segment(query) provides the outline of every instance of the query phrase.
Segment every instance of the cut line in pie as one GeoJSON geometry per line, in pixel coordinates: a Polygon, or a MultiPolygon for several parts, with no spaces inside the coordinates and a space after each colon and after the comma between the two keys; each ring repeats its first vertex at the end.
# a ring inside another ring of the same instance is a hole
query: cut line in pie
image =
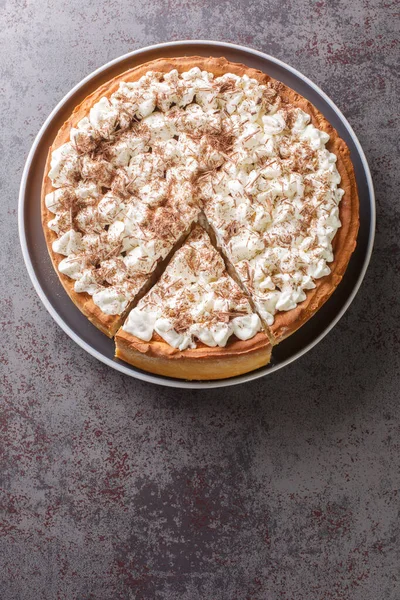
{"type": "Polygon", "coordinates": [[[186,379],[226,378],[256,369],[269,361],[272,347],[302,326],[328,299],[341,280],[356,243],[359,222],[357,188],[348,148],[321,113],[303,97],[262,72],[219,58],[183,57],[152,61],[121,74],[86,98],[61,128],[49,152],[42,189],[42,223],[50,256],[63,286],[77,307],[105,334],[116,337],[117,357],[150,372],[186,379]],[[260,326],[248,339],[239,339],[235,302],[240,300],[246,308],[245,322],[251,318],[260,326]],[[155,299],[164,288],[165,306],[156,301],[158,321],[150,339],[142,307],[155,299]],[[173,293],[165,282],[180,280],[171,274],[182,264],[196,295],[183,287],[173,293]],[[211,270],[207,272],[195,262],[188,271],[186,259],[196,246],[211,270]],[[186,320],[177,319],[172,305],[179,297],[185,307],[186,320]],[[231,307],[224,312],[218,309],[219,302],[231,307]]]}

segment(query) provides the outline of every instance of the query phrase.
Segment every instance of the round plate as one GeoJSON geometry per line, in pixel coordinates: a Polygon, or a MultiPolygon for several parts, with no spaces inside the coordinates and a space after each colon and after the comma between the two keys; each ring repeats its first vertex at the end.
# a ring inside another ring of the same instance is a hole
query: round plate
{"type": "Polygon", "coordinates": [[[372,250],[375,227],[375,205],[373,185],[368,165],[360,144],[350,125],[334,103],[312,82],[290,66],[266,54],[244,47],[228,43],[205,41],[184,41],[159,44],[134,51],[110,62],[92,73],[71,90],[55,108],[40,130],[30,151],[23,174],[19,200],[19,232],[25,262],[34,287],[45,306],[55,320],[72,339],[88,352],[106,364],[123,373],[150,382],[173,387],[188,388],[206,388],[228,386],[252,380],[276,371],[303,355],[321,340],[340,319],[354,298],[365,274],[372,250]],[[300,330],[274,348],[271,364],[248,374],[223,380],[207,382],[190,382],[149,374],[114,358],[114,342],[96,329],[75,306],[63,289],[51,264],[42,230],[40,210],[41,185],[47,154],[58,130],[74,109],[83,99],[102,84],[128,69],[145,62],[163,57],[193,56],[194,55],[223,57],[232,62],[239,62],[260,70],[291,87],[313,103],[336,129],[349,146],[357,180],[360,200],[360,226],[356,249],[350,261],[344,278],[331,298],[300,330]]]}

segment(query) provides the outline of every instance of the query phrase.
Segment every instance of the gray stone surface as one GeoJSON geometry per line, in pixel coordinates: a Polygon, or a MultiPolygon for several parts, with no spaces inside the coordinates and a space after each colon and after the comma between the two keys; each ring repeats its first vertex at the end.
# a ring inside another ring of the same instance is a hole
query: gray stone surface
{"type": "Polygon", "coordinates": [[[1,189],[0,252],[0,378],[3,505],[2,516],[0,595],[2,600],[76,599],[257,600],[394,600],[400,597],[399,568],[400,406],[399,213],[398,92],[395,68],[399,61],[398,4],[389,0],[257,2],[117,1],[58,2],[3,0],[0,4],[1,189]],[[33,291],[17,244],[17,193],[24,161],[38,128],[55,104],[73,85],[96,67],[130,50],[162,40],[203,38],[232,41],[258,48],[289,62],[320,85],[343,110],[359,137],[371,166],[377,192],[378,226],[376,246],[366,280],[345,318],[316,348],[290,367],[249,385],[213,391],[176,391],[144,384],[110,370],[75,345],[52,320],[33,291]]]}

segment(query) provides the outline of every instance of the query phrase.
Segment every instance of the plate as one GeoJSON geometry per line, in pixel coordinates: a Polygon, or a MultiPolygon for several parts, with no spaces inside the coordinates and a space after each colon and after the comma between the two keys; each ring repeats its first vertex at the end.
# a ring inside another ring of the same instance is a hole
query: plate
{"type": "Polygon", "coordinates": [[[252,49],[233,44],[200,40],[165,43],[151,46],[131,52],[110,62],[92,73],[72,89],[55,108],[44,123],[35,140],[27,159],[21,183],[18,214],[20,239],[25,263],[32,282],[42,302],[58,324],[75,342],[92,355],[116,370],[142,380],[171,387],[188,388],[211,388],[228,386],[250,381],[269,374],[288,365],[311,349],[330,331],[343,315],[353,300],[362,282],[371,256],[375,229],[375,203],[372,179],[364,153],[354,132],[342,113],[321,89],[295,69],[273,57],[252,49]],[[149,374],[114,358],[114,342],[96,329],[75,306],[63,289],[49,258],[41,224],[40,205],[41,185],[48,149],[62,124],[80,102],[100,85],[126,70],[142,63],[162,57],[190,56],[193,55],[223,57],[232,62],[239,62],[260,70],[291,87],[313,103],[336,129],[349,146],[357,180],[360,200],[360,227],[356,247],[342,281],[332,296],[316,314],[301,329],[275,348],[271,364],[248,374],[227,379],[207,382],[191,382],[149,374]]]}

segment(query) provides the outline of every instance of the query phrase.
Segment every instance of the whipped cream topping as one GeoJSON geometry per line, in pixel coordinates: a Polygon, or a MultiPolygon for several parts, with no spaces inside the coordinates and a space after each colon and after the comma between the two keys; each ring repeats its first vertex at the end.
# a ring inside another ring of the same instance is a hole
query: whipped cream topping
{"type": "Polygon", "coordinates": [[[253,298],[258,311],[268,325],[272,325],[277,311],[291,310],[306,298],[306,291],[315,287],[315,280],[330,273],[329,262],[333,261],[332,241],[341,223],[339,217],[339,204],[344,192],[338,186],[341,179],[336,167],[336,156],[325,148],[330,136],[310,123],[310,116],[299,108],[285,105],[267,87],[250,80],[246,82],[232,75],[224,75],[225,80],[233,82],[235,105],[229,108],[232,122],[233,140],[229,158],[221,168],[209,173],[199,181],[199,191],[205,213],[215,232],[219,245],[235,268],[241,280],[253,298]],[[260,99],[266,91],[271,103],[266,107],[260,99]]]}
{"type": "Polygon", "coordinates": [[[183,350],[196,347],[198,340],[210,347],[225,346],[232,335],[242,340],[251,339],[261,328],[261,321],[257,314],[253,313],[248,300],[239,287],[227,273],[222,258],[212,245],[205,231],[197,228],[189,237],[185,244],[177,251],[160,279],[147,295],[142,298],[136,307],[131,310],[122,329],[144,341],[151,341],[154,331],[173,347],[183,350]]]}
{"type": "MultiPolygon", "coordinates": [[[[340,179],[335,163],[336,157],[325,148],[330,137],[310,123],[310,116],[300,109],[284,103],[279,94],[279,85],[261,84],[255,79],[228,73],[219,78],[196,67],[180,75],[175,69],[167,73],[149,72],[135,82],[123,82],[110,98],[102,97],[70,132],[70,141],[53,151],[49,175],[55,190],[46,196],[46,205],[55,215],[48,225],[57,235],[52,249],[66,257],[59,264],[59,271],[75,280],[75,291],[88,293],[105,314],[122,314],[161,261],[203,209],[216,234],[218,243],[232,263],[255,302],[260,314],[270,326],[277,311],[291,309],[306,298],[306,290],[316,286],[313,281],[330,273],[328,263],[333,260],[332,240],[340,224],[338,206],[343,192],[338,186],[340,179]]],[[[232,325],[212,334],[222,340],[232,325]]],[[[166,334],[170,330],[164,321],[156,326],[166,334]]]]}

